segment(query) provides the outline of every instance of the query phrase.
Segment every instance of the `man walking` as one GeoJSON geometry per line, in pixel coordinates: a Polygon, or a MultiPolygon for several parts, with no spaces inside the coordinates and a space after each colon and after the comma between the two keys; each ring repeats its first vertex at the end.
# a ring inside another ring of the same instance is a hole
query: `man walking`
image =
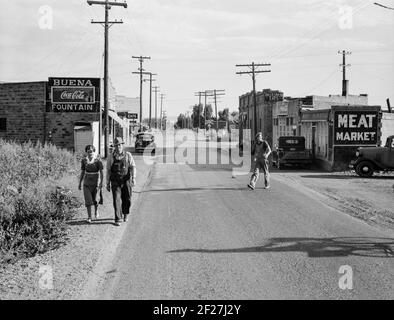
{"type": "Polygon", "coordinates": [[[268,167],[269,163],[268,158],[271,153],[271,149],[267,141],[263,140],[263,136],[261,132],[256,133],[256,140],[252,148],[252,152],[254,164],[254,168],[253,173],[251,177],[250,183],[247,185],[250,189],[254,190],[258,179],[260,170],[262,170],[264,174],[265,190],[270,188],[268,167]]]}
{"type": "Polygon", "coordinates": [[[116,137],[114,141],[114,151],[109,154],[107,162],[107,190],[110,191],[112,187],[113,203],[115,214],[115,225],[120,227],[120,222],[123,218],[124,222],[128,221],[128,216],[131,204],[132,188],[136,183],[136,167],[135,162],[130,152],[123,151],[123,145],[124,143],[121,137],[116,137]]]}

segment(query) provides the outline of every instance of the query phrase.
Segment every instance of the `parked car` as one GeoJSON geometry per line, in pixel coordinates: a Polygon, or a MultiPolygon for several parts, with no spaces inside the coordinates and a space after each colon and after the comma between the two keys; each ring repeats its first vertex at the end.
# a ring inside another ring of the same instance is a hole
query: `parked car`
{"type": "Polygon", "coordinates": [[[312,156],[310,150],[305,149],[305,137],[299,136],[281,136],[278,140],[278,145],[277,149],[273,151],[273,165],[282,170],[286,165],[296,166],[294,165],[301,166],[307,168],[311,167],[312,161],[312,156]]]}
{"type": "Polygon", "coordinates": [[[351,161],[350,168],[354,169],[357,174],[362,177],[371,177],[375,172],[384,171],[394,171],[394,135],[387,138],[386,143],[384,147],[361,147],[357,149],[356,155],[356,159],[351,161]]]}
{"type": "Polygon", "coordinates": [[[141,132],[136,135],[135,146],[135,151],[138,152],[143,152],[147,149],[151,151],[153,155],[155,152],[156,146],[154,140],[154,135],[150,133],[145,132],[141,132]]]}

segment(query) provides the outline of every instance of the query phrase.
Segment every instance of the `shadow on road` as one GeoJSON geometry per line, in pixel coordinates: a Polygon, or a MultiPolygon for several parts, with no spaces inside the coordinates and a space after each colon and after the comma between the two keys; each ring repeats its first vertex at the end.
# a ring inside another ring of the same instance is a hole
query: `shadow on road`
{"type": "Polygon", "coordinates": [[[205,187],[207,188],[201,187],[179,188],[161,189],[154,189],[141,191],[140,193],[159,192],[172,192],[176,191],[183,192],[202,191],[225,191],[230,190],[234,191],[245,190],[249,190],[246,186],[244,187],[239,188],[233,187],[205,187]]]}
{"type": "Polygon", "coordinates": [[[86,220],[87,219],[72,220],[67,222],[67,224],[71,226],[86,225],[92,225],[113,224],[114,219],[108,218],[104,218],[106,219],[102,219],[92,220],[92,223],[89,224],[86,220]]]}
{"type": "MultiPolygon", "coordinates": [[[[307,178],[326,179],[359,179],[359,180],[363,179],[363,178],[356,175],[350,175],[330,174],[323,174],[321,175],[303,175],[299,177],[303,178],[307,178]]],[[[369,178],[366,179],[386,180],[394,180],[394,176],[373,176],[369,178]]]]}
{"type": "Polygon", "coordinates": [[[200,253],[240,253],[291,252],[303,252],[307,253],[308,257],[314,258],[329,257],[337,257],[358,256],[380,258],[394,258],[394,239],[388,238],[360,238],[345,237],[341,238],[274,238],[268,239],[264,245],[252,247],[225,249],[184,249],[168,251],[166,253],[185,253],[189,252],[200,253]]]}

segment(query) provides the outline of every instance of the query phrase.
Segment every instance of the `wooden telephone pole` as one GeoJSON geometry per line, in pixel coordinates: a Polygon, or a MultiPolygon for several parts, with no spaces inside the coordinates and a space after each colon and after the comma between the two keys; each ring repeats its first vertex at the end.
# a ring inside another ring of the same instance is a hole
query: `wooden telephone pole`
{"type": "Polygon", "coordinates": [[[347,96],[349,92],[349,82],[346,78],[346,68],[351,66],[350,64],[346,64],[346,55],[350,55],[351,53],[351,52],[343,50],[342,51],[338,51],[338,54],[340,54],[343,56],[342,59],[342,64],[340,64],[343,70],[342,69],[343,74],[342,85],[342,96],[347,96]]]}
{"type": "Polygon", "coordinates": [[[150,91],[149,108],[149,128],[150,130],[152,126],[151,121],[152,123],[152,82],[155,81],[156,81],[156,79],[152,79],[152,76],[156,76],[158,74],[149,73],[149,79],[145,79],[144,81],[149,81],[150,83],[150,91]]]}
{"type": "Polygon", "coordinates": [[[159,91],[159,86],[155,86],[154,85],[153,90],[155,93],[155,126],[156,130],[158,128],[157,113],[157,94],[159,91]]]}
{"type": "Polygon", "coordinates": [[[163,99],[165,96],[165,94],[161,93],[160,96],[161,101],[160,116],[160,130],[163,130],[162,124],[163,114],[163,109],[162,111],[163,103],[163,99]]]}
{"type": "Polygon", "coordinates": [[[199,97],[198,112],[198,129],[201,129],[200,120],[201,115],[200,114],[201,98],[202,95],[206,96],[206,92],[204,91],[200,91],[195,93],[196,94],[194,95],[199,97]]]}
{"type": "Polygon", "coordinates": [[[218,121],[217,104],[217,97],[220,96],[224,96],[225,94],[225,90],[221,90],[213,89],[215,90],[210,90],[206,91],[207,93],[207,95],[215,97],[214,98],[215,107],[216,125],[216,131],[218,131],[218,121]]]}
{"type": "Polygon", "coordinates": [[[138,68],[139,72],[131,72],[134,74],[139,74],[140,76],[140,131],[142,131],[142,92],[143,74],[151,74],[148,72],[143,72],[144,70],[142,66],[143,62],[147,59],[151,59],[150,57],[142,56],[132,56],[133,59],[138,59],[140,63],[140,67],[138,68]]]}
{"type": "Polygon", "coordinates": [[[253,90],[254,110],[254,132],[253,137],[256,135],[257,131],[257,102],[255,85],[256,79],[255,81],[256,74],[260,73],[271,72],[271,70],[259,70],[255,69],[258,67],[265,66],[271,66],[271,64],[265,63],[255,64],[257,63],[252,62],[252,64],[237,64],[236,67],[248,67],[252,69],[250,71],[236,72],[236,74],[247,74],[252,75],[253,86],[253,90]]]}
{"type": "MultiPolygon", "coordinates": [[[[96,24],[102,24],[104,27],[104,122],[104,157],[108,157],[109,131],[109,127],[108,104],[108,31],[110,27],[114,24],[120,24],[124,21],[108,21],[108,10],[113,6],[121,6],[127,9],[127,2],[122,3],[114,2],[106,0],[104,1],[93,1],[89,0],[86,2],[90,5],[105,5],[105,21],[91,21],[91,23],[96,24]]],[[[99,145],[100,143],[99,149],[101,149],[101,115],[100,118],[100,135],[99,133],[100,140],[99,145]]],[[[101,106],[100,108],[100,114],[101,112],[101,106]]]]}

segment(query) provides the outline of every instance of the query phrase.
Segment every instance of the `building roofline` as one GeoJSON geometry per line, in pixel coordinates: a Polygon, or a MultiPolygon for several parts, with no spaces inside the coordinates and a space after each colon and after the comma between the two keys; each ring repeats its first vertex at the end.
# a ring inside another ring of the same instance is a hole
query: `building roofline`
{"type": "Polygon", "coordinates": [[[24,84],[41,83],[48,83],[48,81],[47,80],[43,80],[41,81],[26,81],[20,82],[16,81],[14,82],[10,82],[0,81],[0,85],[9,85],[20,84],[24,84]]]}

